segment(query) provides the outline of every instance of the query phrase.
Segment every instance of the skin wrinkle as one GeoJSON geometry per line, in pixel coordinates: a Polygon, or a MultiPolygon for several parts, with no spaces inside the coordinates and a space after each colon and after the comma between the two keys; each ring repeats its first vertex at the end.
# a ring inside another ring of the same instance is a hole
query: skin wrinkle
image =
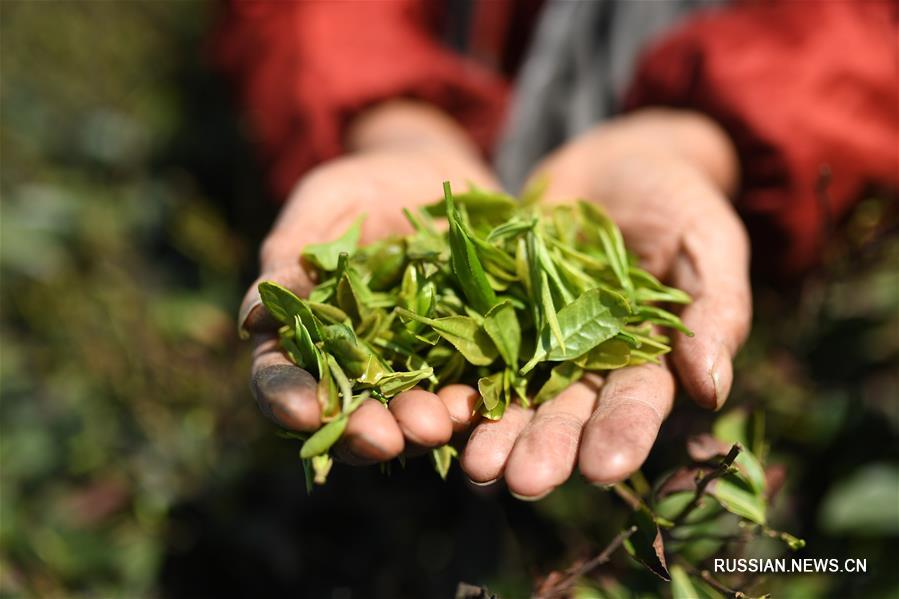
{"type": "Polygon", "coordinates": [[[280,425],[293,429],[316,427],[318,419],[318,406],[306,402],[314,402],[315,380],[306,371],[289,364],[273,364],[261,368],[254,373],[251,386],[256,400],[264,414],[280,425]],[[311,394],[304,397],[305,393],[311,394]]]}
{"type": "Polygon", "coordinates": [[[668,409],[664,415],[656,405],[652,402],[639,396],[633,389],[628,394],[614,389],[609,391],[609,395],[614,395],[614,400],[604,402],[601,397],[599,407],[591,417],[590,422],[596,422],[606,419],[608,416],[621,407],[630,404],[638,404],[647,407],[653,414],[659,426],[667,416],[668,409]]]}
{"type": "Polygon", "coordinates": [[[484,482],[498,478],[501,474],[514,444],[520,433],[531,419],[533,412],[514,404],[509,407],[502,420],[496,421],[487,421],[480,424],[473,431],[463,453],[461,461],[463,469],[474,482],[484,482]]]}
{"type": "Polygon", "coordinates": [[[521,434],[512,451],[522,450],[536,455],[537,461],[547,461],[551,457],[559,458],[566,461],[569,455],[573,456],[576,452],[581,436],[584,423],[584,419],[568,412],[558,412],[535,416],[521,434]]]}

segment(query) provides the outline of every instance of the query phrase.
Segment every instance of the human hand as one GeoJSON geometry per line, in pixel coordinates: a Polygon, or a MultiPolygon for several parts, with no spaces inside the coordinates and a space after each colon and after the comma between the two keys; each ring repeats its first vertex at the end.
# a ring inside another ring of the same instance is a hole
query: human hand
{"type": "Polygon", "coordinates": [[[672,404],[675,390],[673,366],[683,387],[701,405],[717,410],[725,401],[733,380],[731,360],[748,333],[751,319],[751,297],[748,279],[749,246],[744,229],[725,196],[736,184],[736,158],[724,133],[704,117],[689,113],[662,110],[638,113],[599,127],[578,138],[548,157],[536,170],[536,177],[546,177],[548,201],[586,198],[601,204],[621,229],[629,248],[640,257],[642,267],[689,293],[694,301],[681,312],[682,321],[696,334],[692,338],[675,332],[673,353],[662,365],[646,364],[614,371],[604,378],[585,378],[533,411],[512,404],[501,420],[481,423],[473,430],[460,462],[473,482],[486,484],[503,475],[510,490],[519,497],[537,499],[568,479],[576,462],[582,474],[591,482],[607,484],[625,479],[643,463],[672,404]]]}
{"type": "MultiPolygon", "coordinates": [[[[239,319],[242,329],[253,335],[254,343],[251,388],[263,413],[279,425],[294,431],[315,431],[321,424],[321,408],[316,395],[316,382],[311,375],[288,360],[278,345],[277,324],[261,305],[257,286],[262,281],[274,281],[305,297],[315,284],[299,257],[304,246],[330,240],[341,234],[360,214],[366,213],[360,241],[364,244],[394,234],[411,232],[401,210],[438,199],[439,183],[447,179],[460,188],[471,182],[485,189],[498,187],[493,177],[459,130],[442,116],[420,105],[397,103],[374,109],[351,128],[349,144],[355,152],[314,169],[299,182],[260,250],[260,276],[249,289],[242,304],[239,319]]],[[[366,400],[350,417],[344,434],[335,451],[343,461],[362,464],[392,459],[405,451],[413,453],[448,442],[453,432],[466,429],[471,420],[478,394],[472,387],[451,384],[436,394],[417,389],[397,395],[386,409],[378,400],[366,400]]]]}

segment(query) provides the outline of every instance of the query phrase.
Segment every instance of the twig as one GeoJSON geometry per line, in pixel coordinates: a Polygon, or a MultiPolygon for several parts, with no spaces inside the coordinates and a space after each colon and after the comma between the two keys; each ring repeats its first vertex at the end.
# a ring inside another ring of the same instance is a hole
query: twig
{"type": "Polygon", "coordinates": [[[612,486],[612,490],[623,500],[626,502],[631,509],[636,510],[640,509],[642,501],[635,491],[626,484],[622,482],[612,486]]]}
{"type": "Polygon", "coordinates": [[[577,582],[581,578],[587,575],[596,568],[610,561],[612,554],[631,536],[637,531],[637,526],[632,526],[619,532],[605,548],[598,555],[570,571],[565,578],[556,583],[553,588],[548,591],[535,596],[534,599],[549,599],[560,596],[577,582]]]}
{"type": "Polygon", "coordinates": [[[732,589],[728,587],[719,581],[707,570],[703,570],[699,572],[700,577],[708,584],[719,591],[727,594],[737,599],[741,599],[747,596],[743,592],[732,589]]]}
{"type": "Polygon", "coordinates": [[[728,453],[722,460],[715,469],[702,476],[697,483],[693,498],[672,521],[675,526],[682,523],[689,516],[691,512],[697,508],[710,483],[714,480],[721,477],[727,473],[742,450],[742,447],[738,443],[733,445],[728,453]]]}
{"type": "Polygon", "coordinates": [[[717,590],[735,599],[743,599],[749,597],[741,591],[735,590],[728,587],[719,581],[707,570],[700,570],[686,562],[682,562],[682,566],[691,574],[695,576],[699,576],[702,580],[717,590]]]}

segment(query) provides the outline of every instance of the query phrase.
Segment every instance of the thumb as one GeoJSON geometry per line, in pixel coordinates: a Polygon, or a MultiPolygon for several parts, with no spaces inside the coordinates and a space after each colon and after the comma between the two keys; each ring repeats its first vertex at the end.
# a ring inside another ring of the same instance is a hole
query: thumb
{"type": "Polygon", "coordinates": [[[272,281],[292,291],[300,297],[306,297],[315,284],[309,273],[300,259],[295,240],[273,234],[263,244],[260,253],[261,274],[248,289],[242,301],[238,316],[239,333],[244,337],[252,333],[272,331],[280,325],[268,312],[262,303],[258,288],[259,284],[264,281],[272,281]]]}

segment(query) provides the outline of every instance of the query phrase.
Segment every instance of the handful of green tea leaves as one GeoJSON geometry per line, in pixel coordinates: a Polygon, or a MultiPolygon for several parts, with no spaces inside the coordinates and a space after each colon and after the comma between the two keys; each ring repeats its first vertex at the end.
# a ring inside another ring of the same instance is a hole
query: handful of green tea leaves
{"type": "MultiPolygon", "coordinates": [[[[657,360],[670,350],[668,338],[655,332],[654,324],[688,332],[677,316],[653,304],[690,302],[686,293],[666,286],[634,264],[614,223],[595,205],[584,201],[543,207],[532,194],[521,201],[505,194],[474,189],[454,196],[448,183],[444,183],[444,201],[405,214],[415,233],[388,238],[357,248],[362,218],[334,242],[306,246],[302,257],[318,271],[318,284],[304,300],[277,284],[263,281],[259,288],[264,306],[281,323],[280,342],[291,359],[318,379],[318,395],[325,425],[305,440],[300,453],[309,476],[322,483],[332,463],[327,451],[342,436],[349,414],[368,396],[386,403],[398,394],[417,386],[433,390],[457,381],[477,387],[481,395],[477,410],[488,419],[500,419],[511,400],[534,406],[552,398],[588,371],[605,371],[657,360]],[[445,219],[449,228],[437,227],[437,219],[445,219]]],[[[437,469],[444,477],[455,450],[446,446],[433,451],[437,469]]]]}

